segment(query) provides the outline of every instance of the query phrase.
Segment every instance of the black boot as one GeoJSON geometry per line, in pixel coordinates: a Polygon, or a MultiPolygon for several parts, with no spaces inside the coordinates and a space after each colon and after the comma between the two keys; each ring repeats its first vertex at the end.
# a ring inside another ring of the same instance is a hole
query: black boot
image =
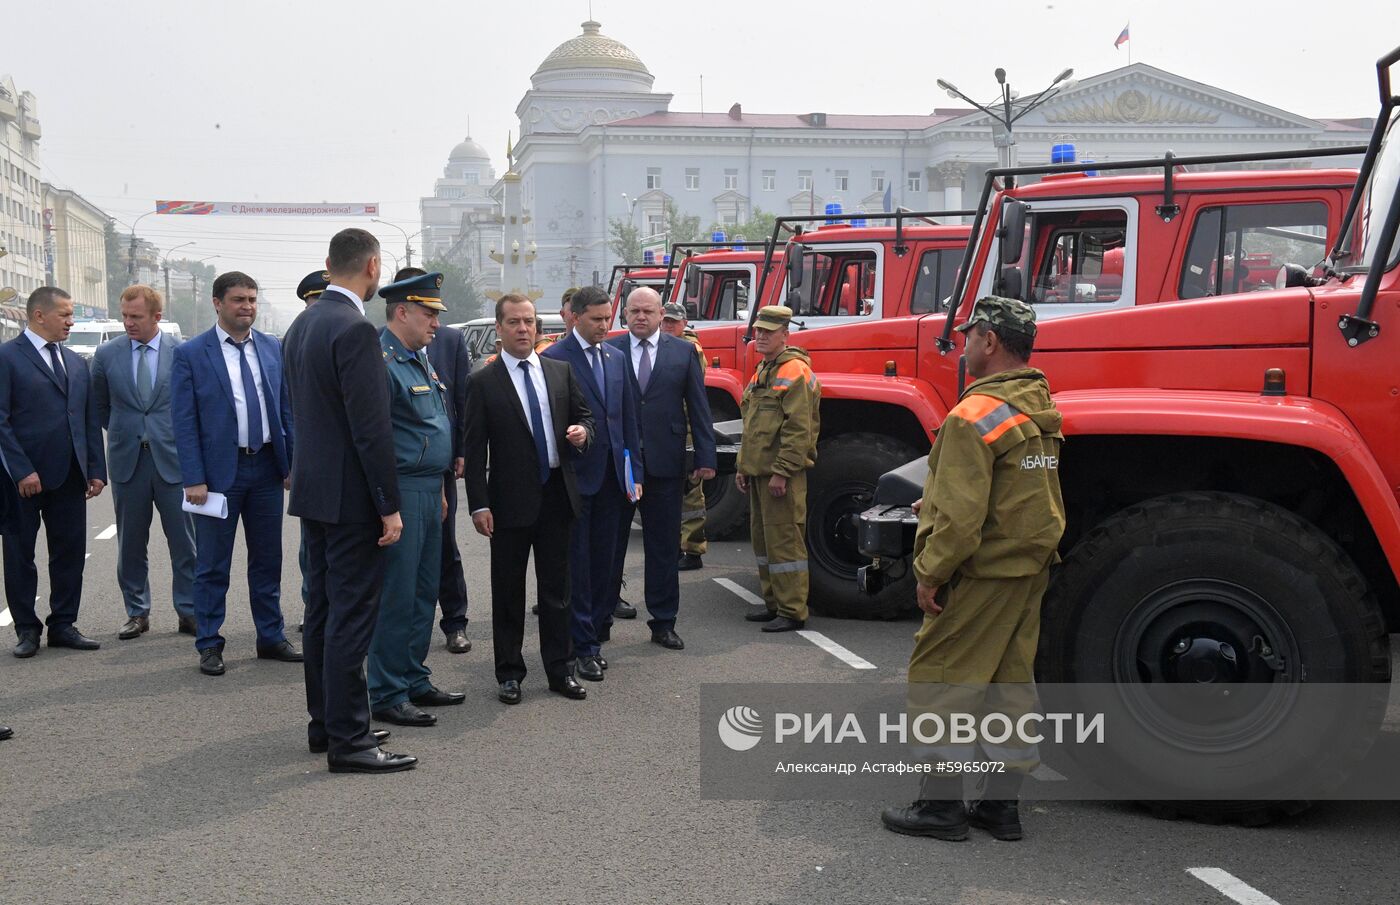
{"type": "Polygon", "coordinates": [[[1025,775],[1018,772],[989,774],[983,793],[982,799],[973,803],[968,810],[968,819],[970,824],[985,830],[999,841],[1017,841],[1023,839],[1023,832],[1018,813],[1018,795],[1025,775]]]}
{"type": "Polygon", "coordinates": [[[920,799],[907,806],[886,808],[881,815],[882,822],[887,829],[904,835],[925,836],[950,841],[962,841],[967,838],[969,825],[967,810],[962,799],[962,776],[925,776],[921,782],[920,799]]]}

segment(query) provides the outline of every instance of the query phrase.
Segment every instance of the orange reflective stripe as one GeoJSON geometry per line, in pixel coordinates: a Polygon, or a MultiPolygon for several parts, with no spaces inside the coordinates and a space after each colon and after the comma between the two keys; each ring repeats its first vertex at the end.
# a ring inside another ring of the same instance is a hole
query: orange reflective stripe
{"type": "Polygon", "coordinates": [[[974,394],[965,398],[950,412],[950,416],[955,416],[974,424],[1004,404],[1003,401],[994,397],[980,394],[974,394]]]}
{"type": "Polygon", "coordinates": [[[982,439],[989,445],[993,443],[1008,430],[1018,425],[1026,423],[1030,420],[1028,416],[1018,412],[1013,416],[1005,418],[982,434],[982,439]]]}

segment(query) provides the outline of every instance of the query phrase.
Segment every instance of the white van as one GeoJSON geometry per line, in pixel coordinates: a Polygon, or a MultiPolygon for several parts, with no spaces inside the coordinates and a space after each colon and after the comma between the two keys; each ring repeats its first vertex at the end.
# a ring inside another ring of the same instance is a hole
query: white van
{"type": "Polygon", "coordinates": [[[97,347],[111,338],[125,335],[125,328],[123,322],[115,320],[91,320],[75,322],[66,341],[65,345],[85,359],[91,359],[97,347]]]}

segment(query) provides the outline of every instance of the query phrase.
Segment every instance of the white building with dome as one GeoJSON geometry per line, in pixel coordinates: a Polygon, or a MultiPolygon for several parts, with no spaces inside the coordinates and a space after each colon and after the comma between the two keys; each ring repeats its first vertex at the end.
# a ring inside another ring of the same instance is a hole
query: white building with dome
{"type": "Polygon", "coordinates": [[[499,226],[493,223],[497,205],[490,192],[497,179],[488,152],[469,136],[452,149],[441,178],[435,180],[433,196],[420,198],[421,242],[424,261],[449,256],[480,266],[490,239],[489,231],[499,234],[499,226]]]}
{"type": "MultiPolygon", "coordinates": [[[[846,210],[882,211],[887,196],[892,207],[933,210],[975,205],[986,170],[997,164],[991,120],[979,111],[939,108],[913,115],[830,114],[816,101],[803,113],[748,113],[738,103],[721,113],[671,112],[671,94],[653,91],[653,77],[638,55],[588,20],[579,34],[556,47],[538,67],[516,110],[520,122],[514,169],[521,179],[525,237],[538,245],[530,285],[548,299],[606,272],[617,261],[608,248],[610,220],[630,221],[646,236],[662,231],[667,209],[698,217],[702,226],[747,221],[755,210],[781,214],[821,212],[827,202],[840,202],[846,210]]],[[[1157,157],[1170,148],[1180,155],[1363,145],[1369,136],[1369,120],[1310,119],[1140,62],[1080,80],[1019,120],[1015,131],[1020,163],[1047,162],[1052,144],[1074,142],[1082,157],[1103,161],[1157,157]]],[[[437,181],[440,188],[459,187],[450,179],[437,181]]],[[[424,227],[429,228],[428,205],[424,198],[424,227]]]]}

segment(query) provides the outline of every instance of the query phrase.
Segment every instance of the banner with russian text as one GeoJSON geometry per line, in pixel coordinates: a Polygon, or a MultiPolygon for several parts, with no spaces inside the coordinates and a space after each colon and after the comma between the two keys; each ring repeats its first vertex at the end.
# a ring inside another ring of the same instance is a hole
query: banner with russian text
{"type": "Polygon", "coordinates": [[[206,215],[348,217],[375,217],[380,215],[378,203],[285,203],[263,202],[221,202],[178,200],[157,200],[155,213],[162,215],[206,215]]]}

